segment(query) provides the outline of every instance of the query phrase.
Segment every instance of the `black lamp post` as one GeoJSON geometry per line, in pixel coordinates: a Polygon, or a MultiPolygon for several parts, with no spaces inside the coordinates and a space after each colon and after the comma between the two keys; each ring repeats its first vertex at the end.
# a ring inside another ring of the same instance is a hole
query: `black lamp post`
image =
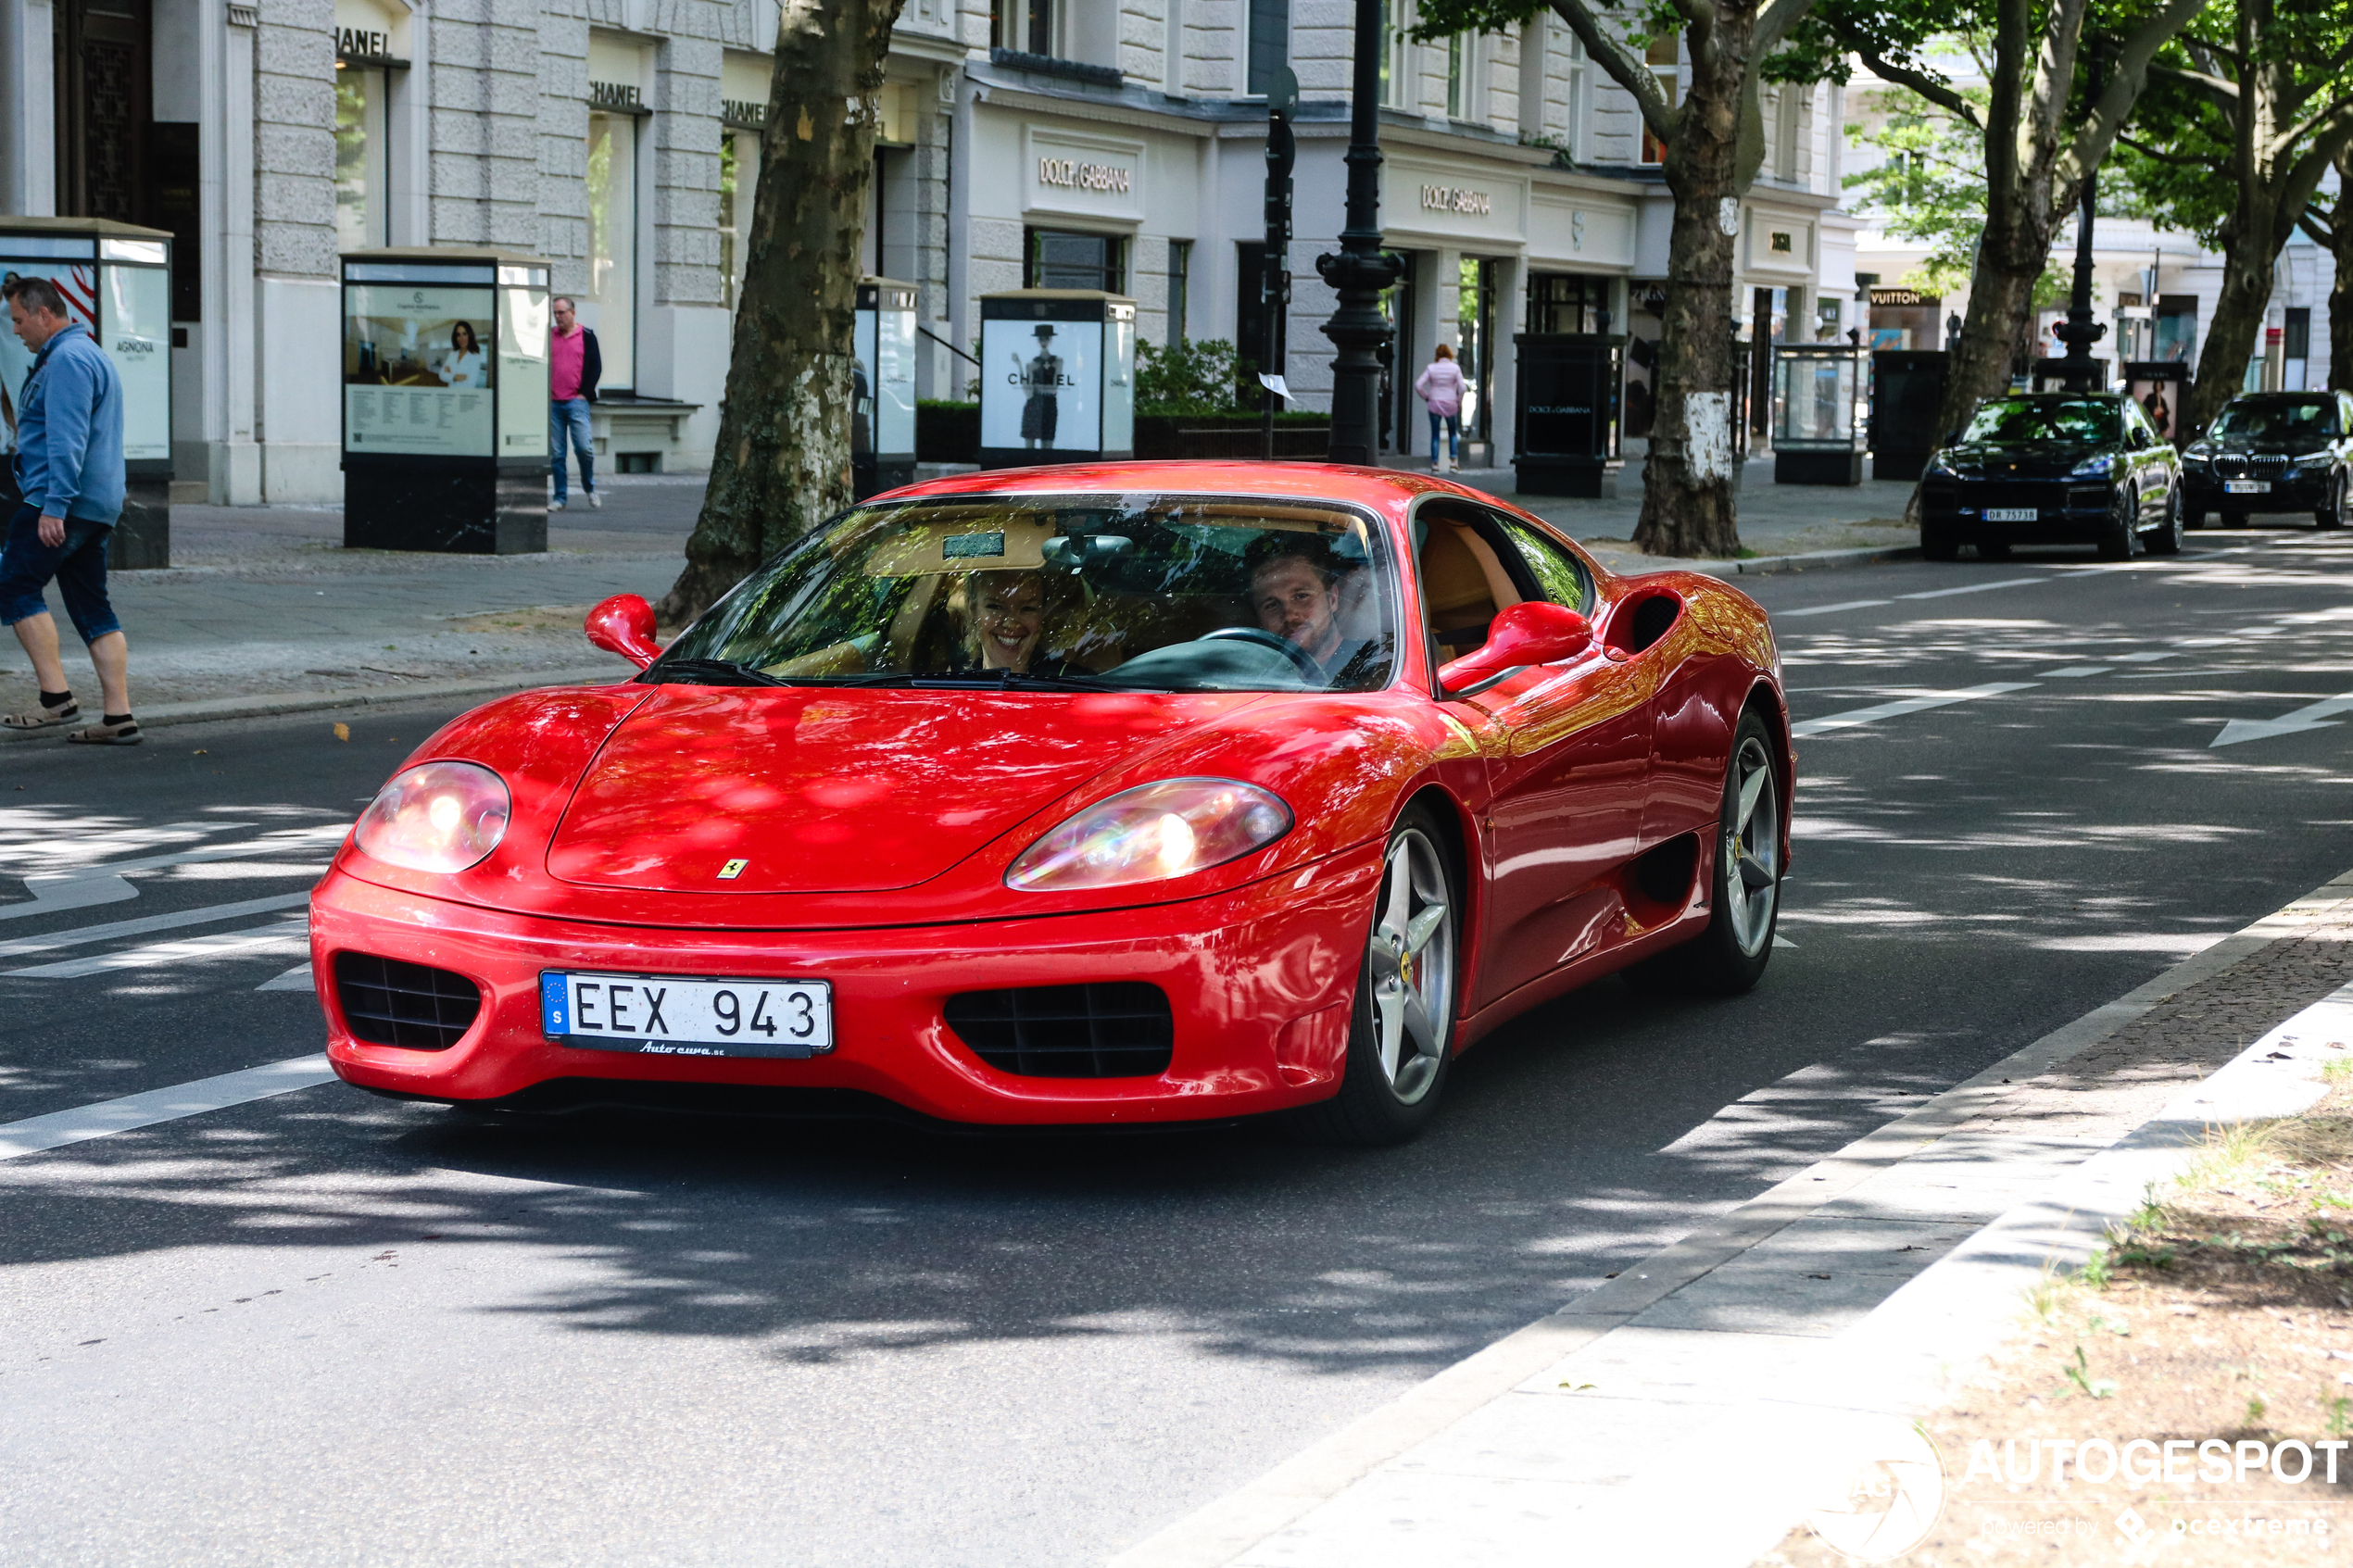
{"type": "Polygon", "coordinates": [[[1376,461],[1380,350],[1392,332],[1379,307],[1380,293],[1397,281],[1403,258],[1382,249],[1379,221],[1378,65],[1386,42],[1381,35],[1381,0],[1356,0],[1351,144],[1347,155],[1346,221],[1340,252],[1317,256],[1318,274],[1338,293],[1339,307],[1322,330],[1336,345],[1329,458],[1334,462],[1371,465],[1376,461]]]}
{"type": "MultiPolygon", "coordinates": [[[[2093,239],[2097,165],[2085,172],[2081,199],[2071,300],[2067,321],[2055,333],[2068,346],[2062,363],[2067,391],[2080,393],[2100,390],[2091,351],[2093,345],[2107,334],[2107,326],[2095,320],[2092,301],[2093,279],[2093,239]]],[[[2095,101],[2102,91],[2102,61],[2095,44],[2089,77],[2089,96],[2095,101]]]]}

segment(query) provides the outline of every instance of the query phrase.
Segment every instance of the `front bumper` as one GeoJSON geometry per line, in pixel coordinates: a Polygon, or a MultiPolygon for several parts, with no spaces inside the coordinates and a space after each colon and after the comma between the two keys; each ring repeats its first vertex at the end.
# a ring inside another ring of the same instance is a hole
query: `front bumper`
{"type": "Polygon", "coordinates": [[[2118,495],[2109,481],[1952,479],[1933,476],[1922,483],[1923,518],[1945,526],[1964,542],[2035,543],[2095,543],[2108,531],[2118,495]],[[2032,510],[2032,521],[1990,521],[1986,512],[2032,510]]]}
{"type": "Polygon", "coordinates": [[[2225,511],[2256,514],[2315,511],[2330,504],[2334,472],[2327,470],[2291,470],[2281,475],[2266,475],[2272,487],[2268,493],[2257,495],[2230,495],[2223,490],[2223,478],[2184,469],[2183,497],[2185,508],[2209,512],[2225,511]]]}
{"type": "Polygon", "coordinates": [[[924,1117],[976,1124],[1174,1123],[1261,1113],[1327,1098],[1335,1092],[1381,858],[1378,842],[1224,895],[1137,909],[985,922],[820,932],[681,930],[547,920],[425,897],[331,872],[312,897],[311,945],[333,1067],[346,1082],[381,1092],[454,1102],[499,1100],[561,1081],[846,1090],[880,1097],[924,1117]],[[538,973],[544,969],[590,969],[665,976],[823,977],[834,986],[835,1049],[808,1060],[647,1056],[575,1048],[552,1043],[542,1034],[538,973]],[[1101,981],[1149,981],[1168,995],[1176,1032],[1170,1069],[1154,1078],[1051,1078],[1011,1075],[985,1064],[945,1023],[943,1005],[956,992],[1101,981]],[[334,955],[349,950],[457,972],[482,992],[482,1010],[457,1044],[445,1050],[408,1049],[355,1039],[336,997],[334,955]]]}

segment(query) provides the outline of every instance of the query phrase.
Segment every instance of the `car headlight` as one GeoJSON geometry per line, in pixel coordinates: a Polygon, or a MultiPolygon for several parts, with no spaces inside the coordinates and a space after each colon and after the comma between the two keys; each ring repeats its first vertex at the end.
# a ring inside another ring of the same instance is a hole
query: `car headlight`
{"type": "Polygon", "coordinates": [[[2076,466],[2070,475],[2070,479],[2093,478],[2105,476],[2110,471],[2115,460],[2112,454],[2101,454],[2085,459],[2076,466]]]}
{"type": "Polygon", "coordinates": [[[476,865],[497,848],[510,820],[510,797],[504,783],[493,771],[473,763],[440,760],[410,768],[393,777],[360,817],[353,834],[358,847],[371,858],[390,865],[430,872],[456,872],[476,865]]]}
{"type": "Polygon", "coordinates": [[[1947,477],[1954,477],[1956,471],[1941,451],[1931,456],[1923,470],[1924,476],[1947,477]]]}
{"type": "Polygon", "coordinates": [[[1072,816],[1022,853],[1005,872],[1004,883],[1014,890],[1039,891],[1114,886],[1167,879],[1222,864],[1263,847],[1289,831],[1294,819],[1287,804],[1270,791],[1237,780],[1177,777],[1123,791],[1072,816]]]}
{"type": "Polygon", "coordinates": [[[2296,459],[2297,467],[2317,470],[2330,465],[2334,460],[2334,454],[2327,451],[2322,451],[2301,456],[2296,459]]]}

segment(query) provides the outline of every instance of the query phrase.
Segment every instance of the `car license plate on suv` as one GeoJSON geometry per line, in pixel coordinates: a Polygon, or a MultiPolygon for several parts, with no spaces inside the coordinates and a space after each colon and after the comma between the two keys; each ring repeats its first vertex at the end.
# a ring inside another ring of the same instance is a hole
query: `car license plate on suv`
{"type": "Polygon", "coordinates": [[[2030,522],[2038,521],[2039,513],[2036,508],[1987,508],[1982,514],[1985,521],[2002,522],[2030,522]]]}
{"type": "Polygon", "coordinates": [[[543,1030],[549,1039],[573,1047],[645,1054],[703,1057],[807,1058],[833,1049],[830,985],[826,982],[690,978],[590,972],[541,972],[543,1030]]]}
{"type": "Polygon", "coordinates": [[[2223,489],[2226,494],[2236,495],[2259,495],[2271,493],[2272,486],[2270,481],[2245,480],[2224,481],[2223,489]]]}

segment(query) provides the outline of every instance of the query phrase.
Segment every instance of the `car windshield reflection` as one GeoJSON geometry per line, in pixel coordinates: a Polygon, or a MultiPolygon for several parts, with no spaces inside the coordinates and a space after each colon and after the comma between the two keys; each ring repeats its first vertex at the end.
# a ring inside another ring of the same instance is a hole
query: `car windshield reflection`
{"type": "Polygon", "coordinates": [[[2334,398],[2315,398],[2305,401],[2237,401],[2226,406],[2215,421],[2212,433],[2218,437],[2247,439],[2328,439],[2338,433],[2335,428],[2334,398]]]}
{"type": "Polygon", "coordinates": [[[2119,438],[2119,405],[2111,400],[2042,398],[1994,400],[1982,407],[1966,430],[1965,442],[2004,445],[2055,443],[2076,444],[2114,442],[2119,438]]]}
{"type": "Polygon", "coordinates": [[[1394,567],[1372,521],[1337,506],[1227,496],[961,497],[858,508],[832,521],[753,574],[674,642],[640,679],[700,684],[963,685],[1009,691],[1370,691],[1389,684],[1394,661],[1394,567]]]}

